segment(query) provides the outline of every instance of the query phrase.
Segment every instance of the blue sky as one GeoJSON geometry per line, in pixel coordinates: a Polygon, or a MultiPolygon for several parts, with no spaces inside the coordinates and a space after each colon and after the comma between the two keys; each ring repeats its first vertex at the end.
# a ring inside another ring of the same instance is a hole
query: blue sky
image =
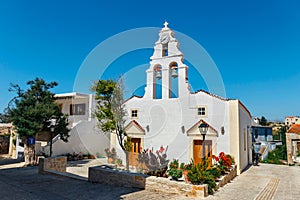
{"type": "MultiPolygon", "coordinates": [[[[220,72],[224,82],[227,97],[240,99],[247,107],[254,116],[264,116],[268,119],[282,119],[288,115],[300,115],[299,93],[300,79],[300,4],[296,1],[235,1],[231,0],[225,1],[219,0],[183,1],[179,4],[174,1],[61,1],[56,0],[48,1],[10,1],[0,1],[0,113],[14,94],[7,91],[11,82],[25,86],[26,81],[41,77],[48,81],[56,80],[60,85],[52,91],[59,93],[72,91],[76,75],[82,63],[89,53],[101,42],[114,35],[127,30],[143,27],[161,27],[166,18],[169,23],[169,27],[187,35],[202,45],[214,61],[220,72]]],[[[152,52],[151,48],[120,56],[115,65],[109,69],[106,76],[113,76],[132,65],[148,63],[152,52]]],[[[206,88],[204,82],[195,78],[190,80],[194,89],[206,88]]],[[[159,36],[155,34],[153,44],[159,36]]],[[[140,77],[145,75],[142,70],[140,77]]]]}

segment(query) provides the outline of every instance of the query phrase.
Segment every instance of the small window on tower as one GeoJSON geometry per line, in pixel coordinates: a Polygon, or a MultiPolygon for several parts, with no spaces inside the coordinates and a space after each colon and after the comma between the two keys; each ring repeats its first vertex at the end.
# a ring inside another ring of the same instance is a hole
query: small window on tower
{"type": "Polygon", "coordinates": [[[137,118],[138,116],[138,110],[137,109],[133,109],[132,111],[131,109],[131,118],[137,118]]]}

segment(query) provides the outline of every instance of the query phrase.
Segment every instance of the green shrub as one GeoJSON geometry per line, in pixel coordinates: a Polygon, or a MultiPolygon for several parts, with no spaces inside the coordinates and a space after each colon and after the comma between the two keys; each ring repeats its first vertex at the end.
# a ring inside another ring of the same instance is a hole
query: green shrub
{"type": "Polygon", "coordinates": [[[216,184],[214,177],[209,170],[209,160],[205,159],[203,159],[201,163],[197,164],[194,164],[194,162],[192,162],[191,170],[189,171],[187,175],[190,180],[192,184],[197,184],[195,185],[202,184],[208,184],[208,190],[209,194],[213,194],[213,192],[217,185],[216,184]]]}
{"type": "MultiPolygon", "coordinates": [[[[167,172],[168,176],[171,177],[173,178],[171,179],[177,180],[177,179],[182,177],[182,171],[179,167],[179,163],[177,159],[175,159],[170,163],[169,168],[169,170],[167,172]]],[[[184,164],[184,162],[182,166],[183,168],[184,164]]]]}
{"type": "Polygon", "coordinates": [[[260,162],[274,164],[284,164],[279,160],[281,159],[283,159],[281,158],[285,156],[282,156],[283,150],[282,152],[283,148],[282,147],[278,147],[272,151],[268,153],[268,157],[264,160],[260,162]]]}
{"type": "Polygon", "coordinates": [[[209,174],[213,176],[215,180],[216,179],[219,178],[221,176],[221,172],[220,171],[217,167],[218,166],[215,166],[211,167],[211,168],[207,170],[209,174]]]}

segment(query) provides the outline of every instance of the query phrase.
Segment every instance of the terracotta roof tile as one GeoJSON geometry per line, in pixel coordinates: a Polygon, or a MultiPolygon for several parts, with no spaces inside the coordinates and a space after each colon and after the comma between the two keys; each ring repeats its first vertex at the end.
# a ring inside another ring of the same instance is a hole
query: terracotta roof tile
{"type": "Polygon", "coordinates": [[[288,133],[295,133],[300,134],[300,124],[293,124],[289,129],[287,132],[288,133]]]}

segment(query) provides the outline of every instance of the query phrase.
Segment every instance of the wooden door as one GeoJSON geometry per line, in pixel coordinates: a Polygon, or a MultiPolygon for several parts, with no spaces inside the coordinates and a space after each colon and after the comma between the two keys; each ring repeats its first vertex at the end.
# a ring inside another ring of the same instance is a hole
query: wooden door
{"type": "Polygon", "coordinates": [[[194,140],[193,149],[193,157],[195,164],[197,164],[201,162],[204,153],[205,153],[205,157],[209,159],[211,164],[212,160],[212,141],[210,140],[205,140],[205,152],[203,152],[203,141],[201,140],[194,140]]]}
{"type": "Polygon", "coordinates": [[[141,142],[141,138],[131,138],[132,146],[131,152],[129,154],[129,165],[132,166],[137,166],[138,164],[138,160],[137,162],[139,151],[140,153],[141,142]]]}

